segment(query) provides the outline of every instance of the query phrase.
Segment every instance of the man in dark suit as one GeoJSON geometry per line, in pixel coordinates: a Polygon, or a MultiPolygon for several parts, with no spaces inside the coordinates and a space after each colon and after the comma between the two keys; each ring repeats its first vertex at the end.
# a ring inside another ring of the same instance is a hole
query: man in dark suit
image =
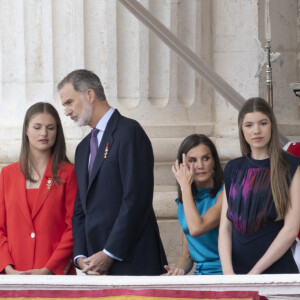
{"type": "Polygon", "coordinates": [[[74,214],[72,219],[74,244],[74,257],[75,263],[85,274],[138,275],[158,275],[165,272],[163,267],[167,262],[152,204],[153,192],[153,153],[151,143],[141,126],[134,120],[123,117],[118,111],[111,108],[106,99],[102,85],[97,75],[87,70],[75,70],[66,76],[58,85],[59,94],[67,115],[79,126],[89,125],[94,130],[84,138],[77,147],[75,157],[75,165],[78,188],[74,209],[74,214]]]}

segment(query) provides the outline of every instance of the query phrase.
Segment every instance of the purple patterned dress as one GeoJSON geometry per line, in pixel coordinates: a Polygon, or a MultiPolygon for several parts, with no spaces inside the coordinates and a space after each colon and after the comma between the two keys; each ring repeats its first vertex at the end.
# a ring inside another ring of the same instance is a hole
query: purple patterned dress
{"type": "MultiPolygon", "coordinates": [[[[224,177],[228,205],[227,218],[233,223],[232,240],[232,262],[235,273],[240,274],[247,274],[267,250],[283,226],[283,220],[277,221],[277,214],[271,190],[270,175],[270,159],[259,160],[255,160],[250,157],[241,157],[231,161],[225,166],[224,177]]],[[[273,273],[298,273],[298,269],[293,258],[290,248],[284,255],[264,272],[268,274],[273,273]]],[[[300,162],[300,158],[286,153],[286,157],[290,173],[287,177],[289,185],[300,162]]]]}

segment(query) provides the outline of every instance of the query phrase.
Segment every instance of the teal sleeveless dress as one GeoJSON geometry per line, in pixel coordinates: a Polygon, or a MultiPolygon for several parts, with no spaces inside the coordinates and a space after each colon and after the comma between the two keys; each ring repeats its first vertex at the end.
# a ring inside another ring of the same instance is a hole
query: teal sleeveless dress
{"type": "MultiPolygon", "coordinates": [[[[195,275],[215,275],[222,274],[222,270],[218,250],[218,238],[219,226],[207,233],[198,237],[193,237],[190,235],[185,216],[183,204],[176,199],[176,203],[178,204],[178,219],[181,226],[187,239],[187,242],[191,258],[196,264],[195,275]]],[[[199,213],[202,217],[206,211],[216,203],[218,195],[222,191],[223,187],[222,187],[214,198],[210,197],[210,192],[212,188],[197,189],[198,197],[195,201],[196,206],[199,213]]]]}

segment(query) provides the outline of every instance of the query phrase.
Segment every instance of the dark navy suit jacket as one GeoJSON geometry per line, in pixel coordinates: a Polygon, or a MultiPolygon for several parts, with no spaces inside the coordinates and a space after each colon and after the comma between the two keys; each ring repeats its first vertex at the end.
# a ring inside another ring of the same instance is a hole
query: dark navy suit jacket
{"type": "Polygon", "coordinates": [[[78,191],[75,203],[73,219],[74,256],[83,255],[89,256],[104,249],[124,261],[115,260],[109,271],[113,275],[158,275],[165,272],[163,267],[167,262],[162,243],[159,235],[159,231],[152,205],[154,180],[153,179],[153,168],[154,160],[151,142],[138,122],[124,117],[116,110],[111,117],[104,132],[94,163],[90,179],[88,175],[88,162],[90,150],[89,143],[91,134],[84,138],[76,149],[75,160],[75,166],[78,185],[78,191]],[[106,147],[108,151],[105,159],[106,147]]]}

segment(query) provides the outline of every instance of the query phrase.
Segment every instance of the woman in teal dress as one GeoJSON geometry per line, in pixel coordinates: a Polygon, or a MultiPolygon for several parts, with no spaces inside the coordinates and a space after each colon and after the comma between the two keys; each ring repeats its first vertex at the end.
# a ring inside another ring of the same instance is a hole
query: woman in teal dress
{"type": "Polygon", "coordinates": [[[187,137],[180,146],[175,164],[173,165],[172,170],[177,181],[178,193],[178,198],[175,200],[178,205],[178,217],[180,225],[183,229],[182,242],[182,254],[178,259],[175,267],[164,266],[169,275],[183,275],[189,273],[195,262],[196,264],[195,275],[213,275],[222,274],[222,270],[218,250],[218,233],[222,202],[222,195],[223,173],[216,148],[212,141],[207,136],[200,134],[194,134],[187,137]]]}

